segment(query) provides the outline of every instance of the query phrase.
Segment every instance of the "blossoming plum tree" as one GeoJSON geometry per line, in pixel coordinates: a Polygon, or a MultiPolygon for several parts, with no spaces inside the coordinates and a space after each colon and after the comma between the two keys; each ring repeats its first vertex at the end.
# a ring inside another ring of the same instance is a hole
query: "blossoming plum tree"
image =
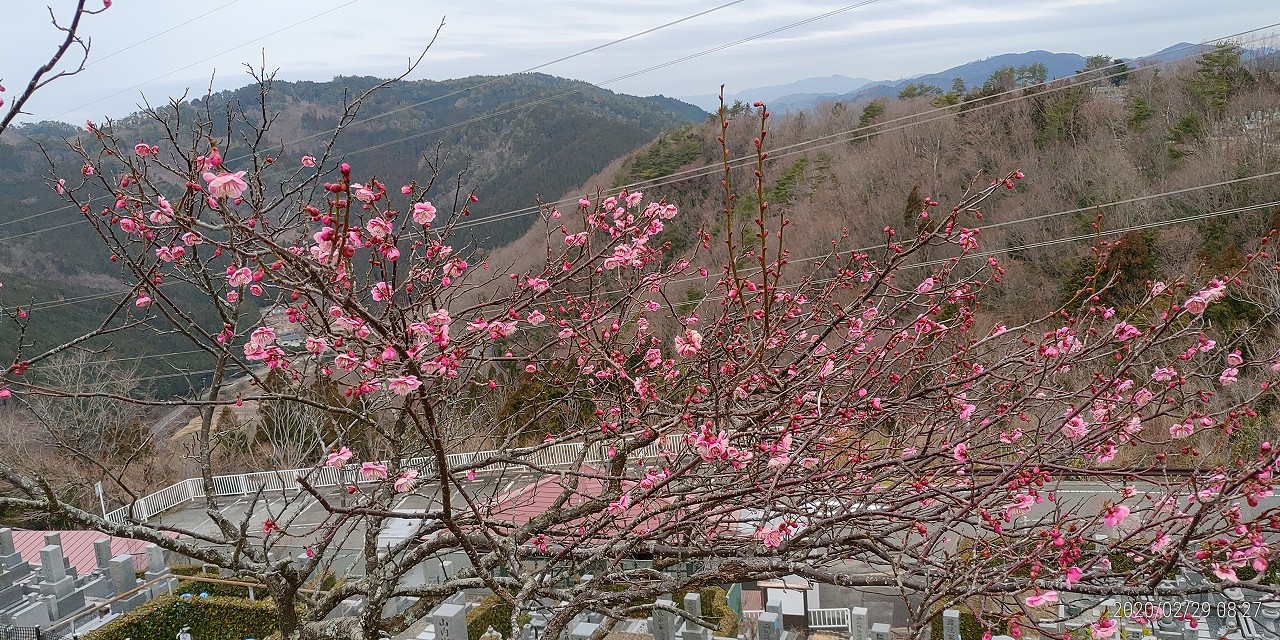
{"type": "MultiPolygon", "coordinates": [[[[451,594],[484,587],[512,605],[512,626],[530,610],[547,613],[553,635],[585,609],[616,620],[656,607],[653,597],[712,585],[793,575],[832,585],[894,589],[910,597],[913,632],[947,606],[974,606],[1015,630],[1032,623],[1065,592],[1096,596],[1188,593],[1240,584],[1275,593],[1262,579],[1273,557],[1275,449],[1267,442],[1225,464],[1196,465],[1200,448],[1225,444],[1275,379],[1275,356],[1222,352],[1203,316],[1244,274],[1223,274],[1203,285],[1153,283],[1141,304],[1119,311],[1096,303],[1103,282],[1033,324],[1006,326],[982,311],[982,292],[1004,276],[997,254],[982,250],[975,211],[1023,177],[1012,171],[946,209],[929,199],[918,237],[887,228],[873,249],[834,248],[820,259],[792,259],[784,242],[791,220],[764,201],[768,112],[760,105],[756,162],[740,177],[725,153],[723,238],[704,233],[692,253],[673,256],[661,233],[679,209],[633,191],[584,197],[572,208],[544,207],[545,252],[533,269],[509,270],[450,240],[477,196],[459,191],[450,206],[424,199],[432,181],[389,186],[320,149],[285,150],[269,145],[271,120],[233,111],[238,136],[180,108],[150,111],[173,135],[156,145],[125,138],[112,126],[91,126],[77,147],[85,163],[50,180],[78,209],[129,278],[120,311],[186,337],[211,357],[212,383],[195,399],[147,399],[89,392],[142,405],[195,406],[202,418],[194,449],[213,532],[151,522],[137,513],[118,523],[61,500],[41,474],[0,461],[10,492],[0,506],[46,511],[109,534],[139,538],[267,585],[286,637],[378,638],[403,629],[451,594]],[[214,412],[249,400],[320,409],[313,468],[289,478],[283,511],[255,496],[243,518],[226,516],[216,483],[214,412]],[[757,191],[752,243],[742,245],[733,204],[740,187],[757,191]],[[494,395],[517,384],[536,389],[520,412],[481,414],[494,395]],[[303,347],[292,349],[258,315],[267,306],[282,309],[303,347]],[[1169,586],[1160,579],[1183,567],[1215,576],[1210,584],[1169,586]],[[306,590],[326,569],[362,566],[324,593],[306,590]],[[196,291],[221,322],[204,326],[181,290],[196,291]],[[457,561],[435,582],[415,577],[445,555],[457,561]],[[393,519],[412,532],[381,547],[378,536],[393,519]],[[297,521],[298,507],[317,503],[324,514],[319,524],[297,521]],[[329,617],[348,598],[363,599],[360,611],[329,617]],[[258,381],[255,390],[232,391],[235,374],[258,381]],[[283,372],[291,386],[262,385],[268,371],[283,372]],[[709,263],[712,244],[724,242],[727,260],[709,263]],[[319,486],[325,476],[343,478],[338,494],[319,486]],[[692,282],[710,294],[694,301],[683,295],[692,282]],[[315,392],[317,380],[343,390],[339,395],[315,392]],[[1226,398],[1223,385],[1253,385],[1226,398]]],[[[22,373],[71,344],[17,359],[2,375],[4,388],[30,395],[86,395],[31,383],[22,373]]],[[[128,503],[137,498],[121,481],[111,492],[128,503]]]]}

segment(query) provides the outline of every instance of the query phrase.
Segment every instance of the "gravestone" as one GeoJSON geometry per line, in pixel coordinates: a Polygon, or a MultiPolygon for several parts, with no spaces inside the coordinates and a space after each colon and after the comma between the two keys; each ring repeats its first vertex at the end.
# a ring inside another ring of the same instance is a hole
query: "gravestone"
{"type": "Polygon", "coordinates": [[[851,640],[869,640],[869,620],[868,609],[865,607],[854,607],[850,609],[850,630],[851,640]]]}
{"type": "Polygon", "coordinates": [[[682,605],[685,612],[691,617],[698,618],[702,617],[702,611],[700,593],[696,592],[688,592],[684,597],[682,605]]]}
{"type": "Polygon", "coordinates": [[[779,616],[780,621],[783,614],[782,607],[782,602],[781,598],[775,595],[771,595],[767,601],[764,608],[765,611],[773,613],[779,616]]]}
{"type": "Polygon", "coordinates": [[[177,582],[176,578],[171,578],[167,580],[160,579],[170,575],[169,569],[165,561],[163,549],[154,544],[148,544],[145,548],[147,560],[147,570],[144,574],[144,581],[149,582],[156,581],[149,589],[151,599],[172,592],[177,582]]]}
{"type": "Polygon", "coordinates": [[[123,613],[131,610],[144,603],[149,599],[147,589],[139,590],[123,597],[119,597],[133,590],[139,585],[136,575],[132,556],[125,554],[121,554],[114,557],[109,561],[107,572],[114,594],[120,598],[111,604],[111,612],[116,613],[123,613]]]}
{"type": "Polygon", "coordinates": [[[41,576],[44,582],[55,583],[64,580],[68,577],[66,571],[61,547],[57,545],[47,545],[40,550],[39,553],[41,560],[41,576]]]}
{"type": "Polygon", "coordinates": [[[891,628],[888,624],[882,623],[877,623],[871,626],[871,640],[891,640],[891,628]]]}
{"type": "Polygon", "coordinates": [[[587,621],[584,617],[578,617],[569,625],[568,634],[569,640],[589,640],[594,633],[599,628],[599,624],[587,621]]]}
{"type": "MultiPolygon", "coordinates": [[[[67,565],[61,546],[51,544],[44,547],[39,552],[41,559],[41,579],[37,586],[40,593],[48,597],[47,602],[51,608],[50,615],[55,619],[61,619],[85,607],[85,600],[83,592],[76,589],[75,578],[68,574],[67,565]]],[[[46,542],[51,538],[46,534],[46,542]]]]}
{"type": "Polygon", "coordinates": [[[120,595],[135,588],[138,583],[132,557],[126,553],[113,557],[108,563],[108,574],[111,580],[116,595],[120,595]]]}
{"type": "Polygon", "coordinates": [[[50,615],[50,608],[43,596],[32,593],[26,596],[25,602],[9,611],[9,624],[16,627],[48,627],[54,619],[50,615]]]}
{"type": "Polygon", "coordinates": [[[61,598],[70,594],[75,589],[74,578],[68,575],[61,546],[49,545],[42,548],[39,552],[41,560],[41,579],[39,586],[41,593],[61,598]]]}
{"type": "Polygon", "coordinates": [[[164,558],[164,554],[163,549],[153,543],[146,545],[145,549],[147,558],[147,573],[160,576],[168,573],[168,568],[164,558]]]}
{"type": "MultiPolygon", "coordinates": [[[[682,640],[709,640],[711,635],[710,630],[696,623],[685,620],[680,628],[680,633],[682,640]]],[[[683,609],[688,616],[698,619],[702,618],[701,594],[695,591],[686,594],[683,601],[683,609]]]]}
{"type": "Polygon", "coordinates": [[[11,529],[5,528],[0,528],[0,607],[6,607],[14,605],[23,600],[25,593],[24,581],[32,572],[31,565],[23,560],[16,550],[13,542],[11,529]]]}
{"type": "Polygon", "coordinates": [[[959,610],[949,609],[944,611],[942,616],[943,634],[943,640],[961,640],[960,631],[960,614],[959,610]]]}
{"type": "Polygon", "coordinates": [[[108,568],[109,561],[112,557],[111,542],[110,538],[103,538],[96,540],[93,544],[95,553],[96,567],[104,570],[108,568]]]}
{"type": "Polygon", "coordinates": [[[16,551],[12,536],[12,530],[8,528],[0,528],[0,570],[6,568],[13,567],[22,562],[21,557],[16,551]]]}
{"type": "MultiPolygon", "coordinates": [[[[52,531],[50,532],[45,532],[43,536],[45,542],[45,546],[56,546],[61,548],[62,544],[60,532],[52,531]]],[[[62,561],[66,574],[74,578],[77,577],[77,573],[72,566],[68,557],[65,554],[62,561]]]]}
{"type": "MultiPolygon", "coordinates": [[[[670,611],[654,607],[649,622],[649,630],[654,640],[675,640],[675,614],[670,611]]],[[[656,605],[670,607],[674,604],[671,599],[663,597],[657,599],[656,605]]]]}
{"type": "Polygon", "coordinates": [[[765,611],[760,614],[757,624],[757,640],[780,640],[781,636],[782,619],[780,613],[776,613],[769,611],[765,611]]]}
{"type": "Polygon", "coordinates": [[[466,616],[466,606],[454,603],[445,603],[437,607],[427,618],[435,625],[436,633],[436,640],[466,640],[468,636],[466,616]]]}

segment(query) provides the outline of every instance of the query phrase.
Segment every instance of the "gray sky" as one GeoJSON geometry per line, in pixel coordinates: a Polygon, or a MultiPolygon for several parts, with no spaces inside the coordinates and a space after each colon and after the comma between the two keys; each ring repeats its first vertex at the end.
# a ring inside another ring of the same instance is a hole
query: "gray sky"
{"type": "MultiPolygon", "coordinates": [[[[426,45],[440,20],[446,21],[440,37],[411,79],[436,79],[515,72],[723,4],[729,0],[475,0],[456,2],[428,0],[116,0],[107,12],[86,19],[83,30],[93,43],[89,67],[79,75],[56,82],[28,105],[29,120],[57,119],[77,123],[128,114],[145,97],[155,105],[190,88],[191,96],[203,95],[212,80],[215,91],[249,83],[243,64],[263,60],[285,80],[329,80],[336,75],[395,75],[426,45]]],[[[729,92],[831,74],[889,80],[939,70],[979,58],[1034,49],[1135,58],[1181,41],[1197,42],[1280,22],[1273,0],[879,0],[873,3],[683,63],[603,86],[622,93],[680,95],[714,94],[723,82],[729,92]]],[[[856,0],[745,0],[739,4],[541,70],[546,73],[600,83],[633,72],[854,4],[856,0]]],[[[8,102],[59,41],[41,0],[6,0],[6,36],[0,39],[0,75],[8,102]]],[[[47,0],[62,15],[75,5],[71,0],[47,0]]]]}

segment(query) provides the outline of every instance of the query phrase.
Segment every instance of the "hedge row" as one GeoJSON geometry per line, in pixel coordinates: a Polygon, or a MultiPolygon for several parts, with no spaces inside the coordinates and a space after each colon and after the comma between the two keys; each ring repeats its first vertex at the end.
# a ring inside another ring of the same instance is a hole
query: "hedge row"
{"type": "Polygon", "coordinates": [[[200,640],[241,640],[245,638],[266,638],[277,631],[276,608],[270,600],[248,601],[243,599],[219,596],[183,598],[179,596],[167,595],[155,599],[123,615],[104,627],[81,636],[82,640],[173,640],[184,626],[190,627],[190,634],[200,640]]]}

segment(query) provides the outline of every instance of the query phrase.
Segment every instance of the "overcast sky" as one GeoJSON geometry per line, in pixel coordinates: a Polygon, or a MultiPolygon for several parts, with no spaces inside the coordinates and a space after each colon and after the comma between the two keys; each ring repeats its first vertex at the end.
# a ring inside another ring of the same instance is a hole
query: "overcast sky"
{"type": "MultiPolygon", "coordinates": [[[[286,80],[329,80],[336,75],[392,76],[403,71],[409,58],[426,46],[441,19],[445,22],[439,38],[411,79],[435,79],[513,73],[716,7],[732,0],[472,0],[460,2],[429,0],[116,0],[108,11],[85,19],[82,32],[93,39],[89,66],[79,75],[56,82],[29,104],[27,120],[62,120],[77,123],[128,114],[145,97],[155,105],[188,90],[202,96],[212,79],[215,91],[249,83],[243,64],[265,62],[286,80]]],[[[614,82],[605,81],[847,7],[857,0],[743,0],[691,20],[542,69],[545,73],[589,81],[623,93],[678,96],[715,93],[722,82],[730,92],[831,74],[878,79],[892,79],[939,71],[977,58],[1036,49],[1134,58],[1182,41],[1199,42],[1280,22],[1280,11],[1272,0],[880,0],[681,63],[614,82]]],[[[0,41],[0,75],[8,102],[59,41],[41,0],[6,0],[5,35],[0,41]]],[[[70,0],[47,0],[64,16],[75,3],[70,0]]]]}

